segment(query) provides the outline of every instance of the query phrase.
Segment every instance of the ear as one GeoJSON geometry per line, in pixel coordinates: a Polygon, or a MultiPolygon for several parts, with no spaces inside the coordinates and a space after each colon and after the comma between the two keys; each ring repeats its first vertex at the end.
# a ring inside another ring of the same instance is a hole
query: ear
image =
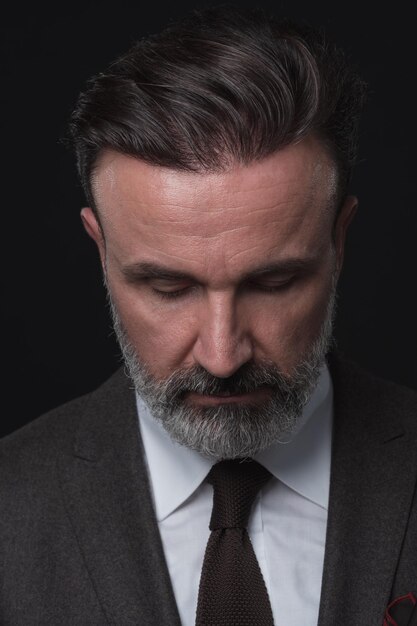
{"type": "Polygon", "coordinates": [[[89,207],[84,207],[81,211],[81,219],[84,227],[89,236],[94,240],[97,246],[99,253],[102,266],[104,271],[105,265],[105,242],[102,229],[100,224],[93,210],[89,207]]]}
{"type": "Polygon", "coordinates": [[[358,205],[358,199],[354,196],[347,196],[340,210],[336,220],[334,231],[334,238],[336,254],[336,261],[337,273],[340,274],[343,265],[345,245],[346,237],[348,228],[356,213],[358,205]]]}

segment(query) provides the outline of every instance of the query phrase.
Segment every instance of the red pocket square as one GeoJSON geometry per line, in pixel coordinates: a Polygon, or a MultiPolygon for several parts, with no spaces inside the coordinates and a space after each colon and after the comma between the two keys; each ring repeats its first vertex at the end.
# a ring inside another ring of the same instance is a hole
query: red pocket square
{"type": "Polygon", "coordinates": [[[383,626],[413,626],[413,625],[417,615],[417,599],[413,593],[409,592],[408,594],[399,597],[390,602],[385,612],[385,616],[383,626]]]}

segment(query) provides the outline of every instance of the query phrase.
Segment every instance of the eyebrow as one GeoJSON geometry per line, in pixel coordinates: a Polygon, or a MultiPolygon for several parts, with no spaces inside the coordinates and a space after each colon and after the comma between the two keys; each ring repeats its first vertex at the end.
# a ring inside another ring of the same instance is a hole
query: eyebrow
{"type": "MultiPolygon", "coordinates": [[[[200,282],[198,278],[191,273],[174,270],[166,266],[151,262],[138,262],[122,267],[121,272],[129,282],[136,282],[142,280],[160,279],[161,280],[174,281],[189,280],[195,282],[200,282]]],[[[239,282],[245,281],[271,274],[286,274],[307,272],[312,269],[317,265],[319,258],[317,257],[290,258],[266,264],[255,268],[246,273],[240,277],[239,282]]]]}

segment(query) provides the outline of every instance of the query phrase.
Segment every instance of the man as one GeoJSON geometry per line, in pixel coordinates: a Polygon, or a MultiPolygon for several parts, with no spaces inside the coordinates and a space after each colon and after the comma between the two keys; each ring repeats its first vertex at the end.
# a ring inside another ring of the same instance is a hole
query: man
{"type": "Polygon", "coordinates": [[[56,409],[1,442],[1,624],[239,625],[344,626],[410,625],[417,623],[417,508],[415,497],[417,466],[416,394],[366,374],[330,350],[336,286],[342,266],[346,233],[358,203],[347,189],[357,149],[358,119],[365,89],[340,52],[325,42],[320,34],[269,18],[258,12],[220,8],[195,13],[157,35],[144,40],[89,83],[72,116],[71,130],[88,204],[80,213],[87,232],[97,244],[115,328],[127,365],[95,392],[56,409]]]}

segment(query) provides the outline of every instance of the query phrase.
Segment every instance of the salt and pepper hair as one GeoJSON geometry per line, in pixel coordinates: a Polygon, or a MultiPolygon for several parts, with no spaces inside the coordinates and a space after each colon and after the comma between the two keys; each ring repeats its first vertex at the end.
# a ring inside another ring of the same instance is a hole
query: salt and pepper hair
{"type": "Polygon", "coordinates": [[[183,170],[204,172],[228,169],[233,163],[246,164],[259,160],[312,133],[322,140],[338,169],[338,202],[343,200],[357,154],[359,117],[364,99],[365,85],[350,66],[341,50],[327,42],[322,32],[270,16],[260,9],[243,9],[223,6],[195,11],[155,35],[143,38],[105,71],[92,78],[80,96],[70,122],[70,134],[75,149],[80,178],[90,205],[96,210],[91,181],[100,154],[107,149],[135,157],[148,163],[183,170]]]}

